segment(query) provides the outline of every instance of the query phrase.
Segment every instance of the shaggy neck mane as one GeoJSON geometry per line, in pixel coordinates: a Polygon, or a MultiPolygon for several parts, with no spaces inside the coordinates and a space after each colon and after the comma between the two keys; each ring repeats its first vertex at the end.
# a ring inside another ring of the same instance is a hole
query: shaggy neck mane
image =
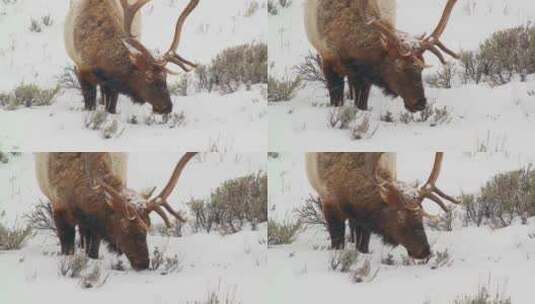
{"type": "MultiPolygon", "coordinates": [[[[100,69],[94,69],[94,75],[103,83],[101,84],[108,87],[118,92],[131,98],[133,102],[138,104],[142,104],[145,102],[141,98],[134,93],[125,83],[129,83],[125,80],[127,79],[122,80],[109,76],[104,70],[100,69]]],[[[128,75],[126,77],[130,77],[133,75],[128,75]]]]}
{"type": "Polygon", "coordinates": [[[378,64],[372,64],[354,61],[349,64],[351,68],[352,77],[356,79],[361,79],[367,82],[377,86],[383,89],[383,93],[388,96],[397,97],[398,95],[389,88],[387,84],[384,80],[383,73],[381,70],[382,63],[378,64]]]}
{"type": "Polygon", "coordinates": [[[116,215],[106,209],[102,214],[96,215],[89,214],[77,208],[75,211],[77,217],[81,225],[92,232],[93,234],[97,233],[99,237],[101,237],[103,241],[105,241],[109,250],[117,254],[122,254],[122,253],[118,246],[116,241],[113,237],[114,232],[112,228],[113,224],[117,225],[119,222],[116,215]]]}
{"type": "Polygon", "coordinates": [[[359,214],[353,213],[354,217],[358,222],[360,226],[382,237],[384,243],[396,247],[399,243],[385,235],[384,227],[380,224],[386,220],[384,216],[388,207],[386,205],[378,208],[370,209],[364,211],[360,210],[359,214]]]}

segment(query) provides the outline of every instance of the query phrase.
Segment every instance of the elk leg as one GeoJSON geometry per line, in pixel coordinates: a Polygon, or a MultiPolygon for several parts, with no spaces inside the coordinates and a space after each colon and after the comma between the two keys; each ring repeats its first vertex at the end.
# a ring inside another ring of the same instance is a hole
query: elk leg
{"type": "Polygon", "coordinates": [[[86,249],[86,253],[88,257],[94,259],[98,259],[99,255],[99,250],[100,246],[101,238],[98,234],[94,233],[90,233],[89,236],[88,241],[88,245],[86,249]]]}
{"type": "Polygon", "coordinates": [[[327,82],[328,92],[329,90],[330,100],[331,106],[343,106],[344,102],[344,77],[340,76],[333,68],[328,62],[324,62],[322,66],[323,70],[327,82]]]}
{"type": "Polygon", "coordinates": [[[371,84],[366,83],[358,85],[359,86],[355,85],[355,104],[359,110],[368,110],[368,100],[371,87],[371,84]]]}
{"type": "Polygon", "coordinates": [[[78,228],[80,243],[80,248],[84,249],[87,248],[88,244],[87,235],[88,232],[84,227],[80,226],[78,228]]]}
{"type": "Polygon", "coordinates": [[[58,211],[54,210],[53,214],[58,236],[60,240],[61,252],[62,255],[70,255],[74,254],[75,234],[75,226],[69,223],[66,215],[64,211],[58,211]]]}
{"type": "Polygon", "coordinates": [[[88,73],[81,72],[77,73],[77,74],[80,85],[82,90],[82,94],[84,99],[85,109],[89,111],[96,110],[96,102],[97,94],[96,85],[89,79],[90,77],[88,73]]]}
{"type": "Polygon", "coordinates": [[[106,103],[105,94],[105,90],[104,86],[100,85],[100,96],[101,94],[100,102],[98,102],[102,105],[105,105],[106,103]]]}
{"type": "Polygon", "coordinates": [[[368,100],[371,87],[371,84],[365,81],[359,77],[349,77],[349,85],[352,89],[353,93],[353,97],[354,103],[357,108],[361,110],[368,110],[368,100]]]}
{"type": "Polygon", "coordinates": [[[338,215],[334,207],[326,205],[324,207],[324,213],[327,225],[331,240],[331,249],[344,249],[345,245],[345,220],[338,215]]]}
{"type": "Polygon", "coordinates": [[[364,228],[361,227],[357,225],[355,227],[356,240],[357,238],[356,245],[356,249],[362,253],[369,253],[369,248],[370,232],[364,228]]]}
{"type": "Polygon", "coordinates": [[[348,90],[349,88],[348,95],[348,99],[351,100],[355,100],[355,89],[353,85],[353,82],[351,78],[349,78],[348,81],[348,90]]]}
{"type": "Polygon", "coordinates": [[[112,114],[116,114],[116,107],[118,99],[118,92],[108,87],[104,86],[102,86],[102,90],[105,102],[106,111],[112,114]]]}
{"type": "Polygon", "coordinates": [[[355,221],[350,219],[349,221],[350,237],[350,242],[355,243],[357,242],[356,231],[356,225],[355,221]]]}

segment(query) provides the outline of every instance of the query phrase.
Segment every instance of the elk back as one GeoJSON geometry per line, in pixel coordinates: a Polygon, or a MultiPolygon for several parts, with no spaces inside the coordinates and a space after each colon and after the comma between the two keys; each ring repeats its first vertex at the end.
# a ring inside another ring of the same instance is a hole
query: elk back
{"type": "Polygon", "coordinates": [[[372,170],[375,166],[372,162],[377,161],[377,171],[385,177],[394,180],[396,179],[396,153],[306,153],[305,159],[307,176],[311,185],[320,196],[325,198],[334,195],[340,199],[343,203],[356,202],[363,202],[367,201],[372,202],[382,201],[379,196],[372,170]]]}
{"type": "MultiPolygon", "coordinates": [[[[68,206],[61,206],[57,205],[66,203],[64,198],[72,195],[69,190],[65,185],[73,180],[65,180],[65,178],[76,176],[80,176],[80,174],[86,174],[82,165],[80,153],[64,153],[61,156],[56,153],[35,153],[35,159],[37,180],[41,190],[50,201],[55,209],[68,206]],[[72,157],[75,161],[65,164],[57,164],[61,161],[65,161],[66,157],[72,157]]],[[[110,171],[126,185],[127,177],[127,155],[124,153],[109,153],[112,167],[110,171]]]]}
{"type": "Polygon", "coordinates": [[[371,17],[379,18],[394,27],[396,23],[396,0],[306,0],[304,7],[305,23],[306,32],[308,39],[315,49],[324,57],[337,57],[340,51],[349,55],[357,48],[364,49],[377,42],[376,33],[372,28],[366,25],[359,14],[360,8],[363,1],[368,1],[368,14],[371,17]],[[348,50],[344,50],[344,46],[347,46],[348,50]]]}

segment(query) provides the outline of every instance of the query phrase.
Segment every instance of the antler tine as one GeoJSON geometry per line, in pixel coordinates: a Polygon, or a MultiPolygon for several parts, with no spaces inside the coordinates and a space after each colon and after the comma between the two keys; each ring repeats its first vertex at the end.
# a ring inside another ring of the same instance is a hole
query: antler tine
{"type": "Polygon", "coordinates": [[[435,29],[429,37],[433,37],[437,42],[443,33],[446,27],[452,12],[453,8],[457,1],[458,0],[448,0],[440,20],[435,29]]]}
{"type": "Polygon", "coordinates": [[[374,19],[370,21],[369,20],[369,25],[371,25],[373,26],[380,32],[389,39],[394,40],[398,40],[398,38],[393,31],[393,29],[392,29],[379,20],[378,19],[374,19]]]}
{"type": "Polygon", "coordinates": [[[124,16],[124,27],[126,34],[127,32],[128,37],[134,37],[132,33],[132,29],[131,29],[134,18],[138,11],[151,0],[139,0],[135,3],[131,5],[128,4],[128,0],[120,0],[121,4],[123,8],[124,16]]]}
{"type": "Polygon", "coordinates": [[[97,179],[99,180],[97,181],[104,190],[107,193],[112,196],[113,200],[111,201],[111,205],[107,200],[106,202],[108,205],[116,210],[124,209],[124,212],[127,218],[132,221],[136,219],[136,213],[132,214],[127,203],[124,200],[124,198],[118,191],[108,184],[101,179],[97,179]]]}
{"type": "Polygon", "coordinates": [[[186,222],[186,219],[183,218],[181,214],[177,212],[173,209],[172,208],[167,202],[165,202],[161,205],[178,220],[182,222],[186,222]]]}
{"type": "MultiPolygon", "coordinates": [[[[187,221],[167,203],[167,199],[174,189],[183,170],[187,164],[198,152],[187,152],[179,161],[175,167],[172,175],[167,184],[164,188],[159,195],[149,201],[147,208],[148,212],[155,211],[161,216],[161,212],[163,212],[162,207],[166,210],[178,220],[183,222],[187,221]]],[[[164,218],[166,225],[169,221],[164,218]]]]}
{"type": "Polygon", "coordinates": [[[426,198],[428,198],[439,205],[446,213],[449,213],[450,211],[446,206],[442,200],[434,194],[432,193],[430,193],[426,195],[426,198]]]}
{"type": "Polygon", "coordinates": [[[420,52],[424,52],[428,50],[438,57],[440,61],[444,64],[445,60],[439,49],[445,52],[447,54],[456,59],[460,59],[459,55],[448,48],[439,40],[441,36],[445,30],[452,13],[453,8],[457,1],[458,0],[448,0],[440,20],[431,35],[421,40],[421,47],[420,52]],[[437,47],[440,49],[435,48],[437,47]]]}
{"type": "Polygon", "coordinates": [[[441,197],[455,204],[459,204],[461,203],[452,197],[446,194],[437,187],[435,185],[433,188],[433,192],[434,192],[440,196],[441,197]]]}
{"type": "Polygon", "coordinates": [[[385,36],[387,40],[396,47],[401,57],[406,57],[411,56],[411,51],[409,50],[403,50],[402,48],[402,44],[399,38],[395,33],[395,30],[388,26],[383,22],[379,21],[381,20],[374,19],[367,23],[375,27],[379,32],[385,36]]]}
{"type": "Polygon", "coordinates": [[[435,155],[435,159],[433,168],[431,173],[426,183],[422,186],[421,190],[421,201],[422,203],[424,198],[427,198],[438,204],[445,212],[449,213],[450,211],[441,199],[442,198],[456,204],[460,203],[452,197],[446,194],[436,186],[436,182],[440,174],[441,167],[443,159],[443,152],[437,152],[435,155]]]}
{"type": "Polygon", "coordinates": [[[198,152],[186,152],[176,165],[172,175],[167,184],[157,197],[151,200],[159,204],[165,202],[174,189],[183,170],[187,164],[198,152]]]}
{"type": "Polygon", "coordinates": [[[175,29],[174,37],[169,50],[165,53],[164,58],[164,62],[171,62],[176,64],[180,66],[185,72],[189,71],[185,65],[196,67],[196,65],[176,54],[176,51],[180,43],[181,35],[182,28],[187,18],[191,13],[197,6],[200,0],[191,0],[187,6],[183,11],[179,17],[176,24],[175,29]]]}
{"type": "Polygon", "coordinates": [[[449,55],[450,56],[456,59],[459,59],[460,57],[461,56],[445,46],[442,42],[438,41],[435,43],[438,48],[449,55]]]}
{"type": "MultiPolygon", "coordinates": [[[[184,63],[177,58],[173,56],[169,56],[165,59],[167,62],[171,62],[179,66],[183,71],[187,72],[191,71],[184,63]]],[[[167,71],[173,74],[177,74],[178,73],[169,70],[167,71]]]]}
{"type": "Polygon", "coordinates": [[[146,199],[150,199],[155,191],[157,187],[155,186],[153,186],[147,193],[143,194],[144,198],[146,199]]]}
{"type": "Polygon", "coordinates": [[[119,192],[101,179],[97,179],[97,183],[102,187],[104,188],[105,192],[111,195],[112,197],[113,198],[117,200],[122,200],[123,198],[119,192]]]}
{"type": "Polygon", "coordinates": [[[132,33],[132,26],[135,16],[139,10],[151,0],[139,0],[135,3],[131,5],[128,4],[128,0],[121,0],[121,6],[123,7],[124,21],[124,30],[126,34],[126,39],[125,37],[124,42],[137,50],[142,53],[145,57],[150,58],[154,58],[150,52],[132,33]]]}
{"type": "Polygon", "coordinates": [[[434,46],[429,46],[427,49],[433,53],[439,60],[442,64],[446,64],[446,61],[444,57],[440,51],[434,46]]]}
{"type": "Polygon", "coordinates": [[[431,173],[427,181],[422,188],[424,191],[429,190],[430,190],[429,187],[434,187],[440,173],[442,161],[443,159],[443,152],[436,152],[435,157],[433,168],[431,173]]]}
{"type": "Polygon", "coordinates": [[[165,213],[161,208],[160,206],[154,206],[152,210],[156,212],[164,221],[166,226],[169,228],[171,227],[171,223],[170,223],[169,219],[165,213]]]}

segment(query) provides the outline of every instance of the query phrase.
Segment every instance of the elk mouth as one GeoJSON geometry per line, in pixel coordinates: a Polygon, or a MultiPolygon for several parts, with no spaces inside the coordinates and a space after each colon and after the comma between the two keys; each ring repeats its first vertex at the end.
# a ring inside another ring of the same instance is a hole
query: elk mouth
{"type": "Polygon", "coordinates": [[[405,108],[412,113],[423,111],[426,108],[427,102],[426,98],[422,98],[420,99],[414,103],[405,103],[405,108]]]}
{"type": "Polygon", "coordinates": [[[429,247],[427,246],[416,252],[408,250],[408,252],[409,256],[415,259],[426,259],[430,257],[431,256],[431,252],[429,247]]]}
{"type": "Polygon", "coordinates": [[[153,106],[153,111],[158,114],[168,114],[172,112],[173,106],[171,102],[166,106],[164,107],[159,107],[153,106]]]}
{"type": "Polygon", "coordinates": [[[132,266],[134,270],[139,271],[145,270],[149,268],[149,263],[150,265],[149,259],[144,260],[140,261],[131,261],[131,266],[132,266]]]}

